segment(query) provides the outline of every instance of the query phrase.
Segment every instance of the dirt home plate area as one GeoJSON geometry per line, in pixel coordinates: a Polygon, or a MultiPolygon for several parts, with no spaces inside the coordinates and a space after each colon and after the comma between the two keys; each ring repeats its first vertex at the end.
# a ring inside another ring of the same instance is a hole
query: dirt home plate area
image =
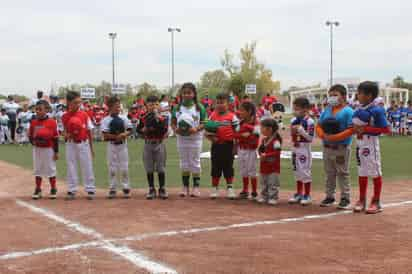
{"type": "Polygon", "coordinates": [[[0,273],[214,273],[412,273],[412,208],[411,181],[398,182],[385,185],[384,193],[385,211],[376,215],[354,214],[350,211],[337,211],[333,208],[323,209],[317,205],[323,196],[320,192],[314,195],[315,204],[307,207],[287,205],[287,198],[292,193],[282,192],[280,205],[275,208],[247,201],[211,200],[207,198],[208,191],[204,189],[202,199],[180,199],[176,190],[171,190],[170,200],[148,201],[144,199],[144,190],[134,191],[131,199],[105,200],[106,190],[99,190],[95,201],[89,201],[80,195],[76,201],[64,201],[65,188],[60,180],[59,199],[54,201],[45,199],[37,201],[30,200],[33,185],[31,172],[1,161],[0,166],[0,221],[0,273]]]}

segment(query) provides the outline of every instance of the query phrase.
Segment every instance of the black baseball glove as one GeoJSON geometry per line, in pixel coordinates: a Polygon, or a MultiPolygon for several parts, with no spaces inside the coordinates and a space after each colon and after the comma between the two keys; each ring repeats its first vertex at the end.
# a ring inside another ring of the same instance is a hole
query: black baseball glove
{"type": "Polygon", "coordinates": [[[321,124],[321,127],[325,133],[329,135],[333,135],[339,133],[340,131],[340,126],[339,121],[334,118],[328,118],[324,120],[323,120],[321,124]]]}

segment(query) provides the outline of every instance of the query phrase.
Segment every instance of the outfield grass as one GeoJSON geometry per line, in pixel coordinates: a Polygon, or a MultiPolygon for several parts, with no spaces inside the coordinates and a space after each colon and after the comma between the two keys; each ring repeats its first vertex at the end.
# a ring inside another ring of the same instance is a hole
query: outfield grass
{"type": "MultiPolygon", "coordinates": [[[[381,137],[381,147],[383,163],[383,169],[385,182],[412,178],[412,174],[410,154],[412,150],[412,138],[408,137],[381,137]]],[[[131,183],[134,188],[146,187],[146,178],[144,168],[142,164],[143,140],[136,141],[132,140],[129,143],[130,173],[131,183]]],[[[30,146],[0,145],[0,160],[6,161],[23,167],[28,169],[32,168],[32,150],[30,146]]],[[[177,151],[175,138],[171,138],[166,141],[168,158],[167,163],[167,184],[170,186],[181,186],[181,179],[179,165],[179,159],[177,151]]],[[[95,152],[94,167],[97,187],[108,188],[108,174],[106,160],[106,143],[95,143],[95,152]]],[[[290,160],[282,160],[281,165],[281,186],[285,189],[292,189],[295,187],[290,160]]],[[[323,165],[321,160],[313,160],[313,174],[314,188],[321,190],[324,188],[324,178],[323,165]]],[[[60,145],[60,159],[57,164],[58,168],[58,178],[65,178],[66,174],[65,156],[64,145],[60,145]]],[[[205,187],[210,186],[210,160],[202,160],[203,175],[201,181],[201,185],[205,187]]],[[[353,184],[356,185],[357,179],[357,172],[354,152],[352,153],[351,170],[351,176],[353,184]]],[[[236,177],[235,186],[239,188],[242,184],[238,172],[237,163],[235,163],[235,169],[236,177]]],[[[205,141],[204,146],[204,151],[208,151],[210,146],[209,142],[205,141]]],[[[312,150],[319,151],[322,147],[316,146],[312,150]]]]}

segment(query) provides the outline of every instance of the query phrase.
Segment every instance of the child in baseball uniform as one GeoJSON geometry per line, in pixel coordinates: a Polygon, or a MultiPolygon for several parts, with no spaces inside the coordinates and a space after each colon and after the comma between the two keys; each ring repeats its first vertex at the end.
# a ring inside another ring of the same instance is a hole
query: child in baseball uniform
{"type": "Polygon", "coordinates": [[[390,113],[390,117],[392,132],[392,136],[395,136],[400,134],[401,132],[401,113],[399,108],[398,105],[395,104],[392,109],[390,113]]]}
{"type": "Polygon", "coordinates": [[[117,96],[113,96],[108,99],[107,103],[110,115],[105,117],[102,122],[102,132],[105,141],[108,141],[107,148],[107,155],[110,183],[110,190],[108,196],[109,200],[116,197],[116,192],[118,177],[120,177],[120,182],[123,190],[124,198],[130,198],[130,190],[128,168],[128,156],[127,137],[131,134],[132,126],[130,120],[125,116],[120,114],[121,110],[120,104],[120,100],[117,96]]]}
{"type": "Polygon", "coordinates": [[[408,101],[408,105],[407,116],[406,114],[407,119],[408,135],[411,136],[412,136],[412,101],[408,101]]]}
{"type": "Polygon", "coordinates": [[[256,107],[251,101],[244,101],[240,106],[239,110],[240,126],[239,132],[235,133],[235,137],[238,145],[238,159],[240,171],[242,178],[243,186],[242,190],[239,194],[239,199],[248,199],[249,195],[249,180],[251,183],[251,199],[257,199],[257,167],[256,169],[257,161],[257,149],[259,142],[260,126],[256,114],[256,107]]]}
{"type": "Polygon", "coordinates": [[[69,91],[66,96],[68,110],[62,117],[62,121],[64,128],[64,134],[66,145],[67,180],[68,185],[67,200],[71,200],[75,199],[79,183],[78,172],[78,164],[80,164],[83,182],[87,195],[87,199],[92,200],[95,194],[95,179],[93,169],[93,157],[94,153],[93,148],[92,132],[93,126],[88,114],[80,109],[82,101],[79,93],[75,91],[69,91]]]}
{"type": "Polygon", "coordinates": [[[29,142],[28,134],[31,120],[33,115],[32,114],[28,109],[28,104],[24,104],[22,111],[19,112],[17,116],[18,124],[18,128],[17,137],[19,144],[28,144],[29,142]]]}
{"type": "Polygon", "coordinates": [[[167,153],[166,155],[166,147],[164,143],[164,139],[167,138],[168,126],[166,118],[159,114],[160,102],[157,96],[152,95],[147,97],[146,102],[146,107],[147,111],[141,122],[142,132],[145,142],[143,150],[143,161],[147,176],[149,188],[146,198],[150,200],[156,198],[157,196],[162,199],[167,199],[168,195],[166,189],[166,178],[165,171],[167,153]],[[157,194],[154,182],[154,172],[157,172],[159,183],[159,189],[157,194]]]}
{"type": "Polygon", "coordinates": [[[279,176],[280,174],[280,159],[282,139],[278,132],[279,128],[277,122],[272,118],[268,118],[261,121],[260,127],[263,138],[259,147],[260,165],[260,185],[261,187],[260,196],[257,201],[260,203],[266,203],[270,205],[278,205],[280,182],[279,176]]]}
{"type": "Polygon", "coordinates": [[[9,123],[9,119],[5,109],[1,109],[0,120],[0,144],[6,144],[10,142],[11,142],[11,137],[8,125],[9,123]]]}
{"type": "Polygon", "coordinates": [[[190,176],[192,176],[193,182],[193,187],[190,196],[195,197],[199,197],[200,195],[199,189],[200,185],[201,163],[200,158],[203,142],[203,129],[207,114],[205,108],[197,101],[197,93],[195,85],[191,83],[184,83],[180,91],[181,101],[174,109],[172,115],[172,127],[177,136],[177,146],[180,157],[180,166],[182,173],[182,178],[183,188],[180,194],[181,197],[185,197],[189,195],[190,185],[190,176]]]}
{"type": "Polygon", "coordinates": [[[407,129],[407,121],[406,117],[407,115],[408,109],[405,105],[404,102],[400,102],[399,106],[400,118],[400,125],[399,134],[402,136],[406,135],[407,129]]]}
{"type": "Polygon", "coordinates": [[[205,137],[212,142],[211,151],[211,161],[212,169],[211,167],[212,184],[213,188],[210,197],[215,200],[219,195],[218,189],[220,178],[223,174],[227,184],[227,191],[226,196],[230,199],[235,199],[236,195],[233,189],[234,170],[233,166],[234,156],[234,134],[239,131],[239,121],[235,114],[229,110],[229,95],[221,93],[216,96],[216,103],[214,112],[210,116],[207,125],[215,124],[216,128],[211,131],[210,127],[205,125],[206,132],[205,137]]]}
{"type": "Polygon", "coordinates": [[[380,153],[379,136],[382,134],[388,134],[390,131],[385,115],[385,110],[381,107],[373,104],[373,100],[378,96],[379,88],[376,82],[365,81],[358,86],[358,96],[361,107],[354,113],[353,118],[354,132],[357,136],[356,140],[357,142],[356,155],[358,164],[359,184],[359,199],[354,207],[354,212],[360,212],[365,211],[370,214],[374,214],[382,211],[381,201],[382,181],[381,158],[380,153]],[[373,179],[374,190],[370,205],[366,208],[368,177],[373,179]]]}
{"type": "Polygon", "coordinates": [[[33,147],[33,161],[35,181],[35,190],[32,198],[36,200],[42,198],[42,191],[41,187],[42,183],[42,177],[48,177],[51,186],[49,198],[52,199],[56,199],[57,192],[56,181],[56,161],[58,158],[58,139],[57,124],[55,120],[48,117],[47,112],[49,105],[47,101],[43,100],[38,100],[35,106],[36,116],[30,121],[30,127],[28,136],[33,147]]]}
{"type": "Polygon", "coordinates": [[[315,122],[310,116],[309,114],[311,107],[309,100],[303,97],[296,98],[293,103],[294,118],[292,118],[291,123],[292,151],[292,162],[294,174],[296,182],[297,190],[293,197],[289,199],[289,203],[294,204],[300,203],[302,205],[309,205],[312,201],[310,193],[311,191],[312,177],[311,170],[312,166],[311,145],[314,135],[315,122]]]}

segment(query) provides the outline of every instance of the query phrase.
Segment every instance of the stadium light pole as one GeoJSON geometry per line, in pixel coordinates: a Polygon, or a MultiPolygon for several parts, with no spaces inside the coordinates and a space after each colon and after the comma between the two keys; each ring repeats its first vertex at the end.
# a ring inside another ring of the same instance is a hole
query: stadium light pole
{"type": "Polygon", "coordinates": [[[115,40],[117,36],[117,33],[111,32],[110,34],[109,32],[109,37],[112,41],[112,89],[115,85],[115,57],[114,53],[115,49],[115,40]]]}
{"type": "Polygon", "coordinates": [[[181,29],[179,28],[175,28],[169,27],[167,31],[171,33],[171,75],[171,88],[173,91],[175,83],[174,60],[174,32],[181,32],[181,29]]]}
{"type": "Polygon", "coordinates": [[[326,23],[326,27],[327,25],[330,29],[330,86],[334,85],[333,84],[333,29],[334,27],[338,27],[341,24],[337,21],[329,21],[329,19],[326,23]]]}

